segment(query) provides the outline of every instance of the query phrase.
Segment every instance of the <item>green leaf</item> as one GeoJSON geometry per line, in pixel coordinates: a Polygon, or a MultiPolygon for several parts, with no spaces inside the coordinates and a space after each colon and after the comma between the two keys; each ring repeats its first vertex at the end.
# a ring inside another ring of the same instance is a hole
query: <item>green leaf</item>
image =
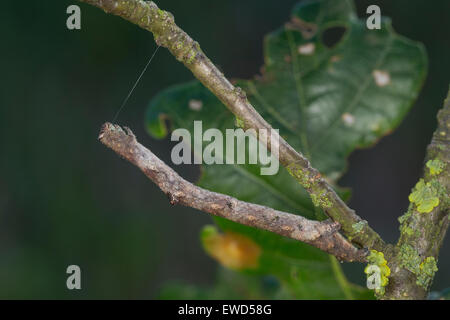
{"type": "MultiPolygon", "coordinates": [[[[238,80],[236,84],[244,89],[254,107],[294,147],[310,159],[313,165],[331,182],[340,177],[346,169],[346,158],[355,148],[368,147],[393,130],[404,117],[417,95],[426,73],[427,63],[423,46],[399,36],[393,31],[389,19],[383,18],[381,30],[368,30],[363,19],[358,19],[351,1],[324,0],[303,2],[294,8],[291,21],[265,38],[264,54],[265,60],[264,72],[253,80],[238,80]],[[323,37],[331,27],[344,27],[346,32],[337,44],[330,48],[324,44],[323,37]]],[[[246,227],[217,218],[216,223],[225,231],[239,232],[253,239],[262,249],[260,267],[252,273],[275,275],[293,298],[354,298],[367,293],[348,284],[339,267],[329,256],[312,247],[266,232],[246,227]]],[[[258,165],[203,165],[199,186],[233,196],[242,200],[264,205],[310,218],[320,215],[307,194],[283,167],[275,176],[260,176],[258,165]]],[[[235,128],[236,118],[206,89],[197,81],[166,89],[151,101],[146,117],[147,128],[153,136],[160,138],[167,134],[166,119],[171,119],[172,128],[187,128],[192,134],[194,120],[202,120],[203,130],[216,127],[222,131],[235,128]]]]}

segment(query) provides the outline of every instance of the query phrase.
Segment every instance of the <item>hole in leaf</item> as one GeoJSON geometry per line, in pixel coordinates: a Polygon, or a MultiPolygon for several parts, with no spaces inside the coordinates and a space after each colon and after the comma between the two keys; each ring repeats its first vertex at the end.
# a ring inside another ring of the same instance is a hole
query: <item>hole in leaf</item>
{"type": "Polygon", "coordinates": [[[331,48],[338,44],[346,33],[347,29],[346,27],[338,26],[334,26],[336,27],[331,27],[322,32],[322,41],[325,46],[329,48],[331,48]]]}

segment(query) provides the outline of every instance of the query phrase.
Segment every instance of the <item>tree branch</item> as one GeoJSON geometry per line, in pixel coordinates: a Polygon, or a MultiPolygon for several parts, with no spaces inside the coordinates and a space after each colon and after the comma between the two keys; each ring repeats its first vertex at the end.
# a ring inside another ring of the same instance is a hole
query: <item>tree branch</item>
{"type": "MultiPolygon", "coordinates": [[[[173,15],[165,11],[159,9],[155,3],[151,1],[146,2],[139,0],[79,0],[103,9],[105,12],[117,15],[153,33],[156,43],[166,48],[196,76],[235,116],[241,120],[245,128],[254,128],[258,133],[260,129],[272,130],[271,127],[254,108],[247,99],[245,93],[239,88],[234,87],[201,50],[200,45],[175,24],[173,15]]],[[[291,174],[309,193],[317,205],[321,207],[328,216],[335,221],[340,223],[343,232],[354,243],[362,247],[373,248],[379,251],[384,251],[386,246],[381,238],[374,230],[340,199],[331,186],[323,179],[318,171],[312,167],[308,159],[289,145],[282,137],[278,135],[279,145],[274,147],[278,147],[280,163],[289,170],[291,174]]],[[[267,146],[270,150],[272,147],[269,143],[267,146]]],[[[266,144],[266,140],[261,142],[266,144]]]]}
{"type": "Polygon", "coordinates": [[[245,225],[273,232],[280,235],[307,243],[333,255],[341,261],[357,261],[364,262],[367,254],[366,250],[359,250],[346,240],[338,231],[340,225],[335,222],[325,221],[321,222],[310,220],[300,216],[275,210],[271,208],[255,204],[244,202],[229,196],[209,191],[196,186],[182,178],[149,150],[139,144],[130,129],[125,128],[126,132],[121,127],[109,123],[105,123],[98,138],[102,143],[139,168],[169,197],[171,204],[179,204],[194,208],[245,225]]]}
{"type": "Polygon", "coordinates": [[[389,262],[392,272],[386,292],[385,299],[425,299],[437,268],[438,254],[450,223],[450,201],[449,197],[450,191],[450,89],[447,98],[444,103],[444,107],[438,112],[438,126],[427,149],[426,161],[423,178],[416,185],[412,192],[421,192],[409,197],[411,202],[408,211],[398,220],[402,223],[400,227],[401,235],[396,247],[395,257],[389,262]]]}

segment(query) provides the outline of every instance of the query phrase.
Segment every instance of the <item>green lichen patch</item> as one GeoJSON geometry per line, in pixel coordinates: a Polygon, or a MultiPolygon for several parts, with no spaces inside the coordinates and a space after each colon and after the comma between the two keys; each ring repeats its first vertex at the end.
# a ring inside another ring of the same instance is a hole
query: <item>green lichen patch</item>
{"type": "Polygon", "coordinates": [[[320,173],[310,171],[304,168],[300,165],[296,163],[292,163],[286,167],[288,171],[308,192],[313,203],[315,207],[320,207],[324,209],[332,207],[332,203],[329,197],[329,194],[327,190],[320,182],[322,178],[320,173]]]}
{"type": "Polygon", "coordinates": [[[310,193],[311,199],[315,207],[320,207],[326,209],[324,208],[329,208],[333,205],[332,204],[327,195],[325,194],[327,193],[320,193],[318,194],[314,193],[310,193]]]}
{"type": "Polygon", "coordinates": [[[387,264],[387,260],[384,258],[384,254],[375,250],[371,250],[370,254],[367,259],[369,263],[366,267],[364,271],[367,275],[368,278],[373,277],[375,272],[379,272],[380,282],[380,287],[374,289],[377,295],[383,295],[385,291],[385,287],[389,282],[389,278],[391,271],[387,264]]]}
{"type": "Polygon", "coordinates": [[[434,257],[428,257],[422,261],[421,257],[415,249],[411,246],[407,244],[401,245],[399,256],[400,262],[400,266],[408,270],[416,275],[416,283],[426,289],[427,289],[431,282],[436,271],[438,270],[435,259],[434,257]]]}
{"type": "Polygon", "coordinates": [[[370,254],[367,258],[369,264],[382,265],[387,263],[386,258],[385,260],[383,252],[379,252],[375,250],[371,250],[370,253],[370,254]]]}
{"type": "Polygon", "coordinates": [[[437,175],[441,173],[445,167],[446,164],[438,159],[433,159],[435,160],[429,160],[426,164],[427,167],[429,168],[431,176],[432,175],[437,175]]]}
{"type": "Polygon", "coordinates": [[[367,221],[360,221],[360,222],[353,224],[352,227],[353,228],[355,232],[359,233],[364,227],[367,223],[367,221]]]}
{"type": "Polygon", "coordinates": [[[411,245],[405,244],[400,247],[399,258],[400,262],[400,266],[404,268],[417,275],[420,271],[419,267],[421,262],[421,259],[418,253],[411,245]]]}
{"type": "Polygon", "coordinates": [[[409,196],[409,200],[417,206],[417,210],[422,213],[430,213],[433,209],[439,205],[439,198],[436,190],[430,182],[426,183],[421,178],[413,190],[413,191],[409,196]]]}
{"type": "Polygon", "coordinates": [[[367,224],[367,221],[363,220],[356,223],[352,224],[353,233],[352,236],[349,237],[350,240],[362,231],[367,224]]]}
{"type": "Polygon", "coordinates": [[[434,276],[435,272],[439,271],[438,270],[435,258],[433,257],[428,257],[420,264],[419,269],[419,274],[417,275],[417,279],[416,283],[426,289],[428,288],[428,287],[431,283],[434,276]]]}
{"type": "Polygon", "coordinates": [[[402,226],[401,224],[400,230],[401,234],[405,234],[409,236],[413,236],[415,233],[417,236],[418,232],[418,231],[412,228],[405,224],[403,224],[402,226]]]}
{"type": "Polygon", "coordinates": [[[237,117],[235,119],[235,123],[236,127],[244,129],[245,128],[245,124],[243,120],[237,117]]]}
{"type": "Polygon", "coordinates": [[[304,188],[309,191],[310,190],[312,186],[310,180],[309,182],[308,172],[300,166],[294,163],[288,166],[287,169],[290,174],[297,179],[304,188]]]}
{"type": "Polygon", "coordinates": [[[444,185],[442,185],[438,179],[431,179],[430,183],[432,187],[436,192],[437,198],[438,196],[440,200],[440,204],[441,208],[446,208],[450,207],[450,198],[447,189],[444,185]]]}

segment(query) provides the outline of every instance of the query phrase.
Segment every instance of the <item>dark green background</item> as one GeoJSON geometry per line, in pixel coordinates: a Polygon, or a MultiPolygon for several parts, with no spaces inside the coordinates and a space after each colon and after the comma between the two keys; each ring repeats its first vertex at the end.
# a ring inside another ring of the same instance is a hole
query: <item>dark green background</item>
{"type": "MultiPolygon", "coordinates": [[[[96,139],[102,123],[111,119],[155,48],[152,35],[127,22],[75,1],[3,1],[0,16],[1,52],[0,119],[0,298],[155,298],[164,282],[177,280],[200,285],[213,284],[216,265],[201,249],[198,238],[200,228],[211,221],[207,215],[188,208],[170,206],[165,196],[136,169],[102,146],[96,139]],[[66,27],[66,7],[71,4],[79,4],[82,11],[82,31],[69,31],[66,27]],[[82,291],[66,290],[66,267],[77,263],[82,269],[82,291]]],[[[398,217],[407,209],[407,196],[421,174],[425,149],[436,126],[435,115],[447,93],[450,67],[450,0],[357,1],[358,14],[364,16],[367,5],[379,4],[383,14],[392,17],[394,27],[399,33],[425,44],[429,58],[429,75],[418,100],[403,123],[394,134],[385,138],[375,148],[355,152],[350,159],[348,173],[340,183],[353,188],[352,207],[390,242],[398,238],[398,217]]],[[[199,42],[206,53],[229,77],[248,78],[257,73],[262,63],[262,36],[286,22],[296,0],[233,0],[223,1],[201,0],[166,0],[157,2],[160,7],[173,13],[178,24],[199,42]]],[[[165,50],[161,48],[117,122],[131,127],[141,141],[165,161],[170,159],[170,142],[152,140],[144,131],[144,112],[149,99],[166,86],[192,79],[192,75],[165,50]]],[[[433,289],[440,290],[450,286],[450,243],[448,238],[442,249],[438,272],[433,289]]],[[[345,265],[349,278],[363,283],[362,265],[345,265]]],[[[176,167],[182,175],[193,181],[198,175],[198,168],[176,167]]]]}

